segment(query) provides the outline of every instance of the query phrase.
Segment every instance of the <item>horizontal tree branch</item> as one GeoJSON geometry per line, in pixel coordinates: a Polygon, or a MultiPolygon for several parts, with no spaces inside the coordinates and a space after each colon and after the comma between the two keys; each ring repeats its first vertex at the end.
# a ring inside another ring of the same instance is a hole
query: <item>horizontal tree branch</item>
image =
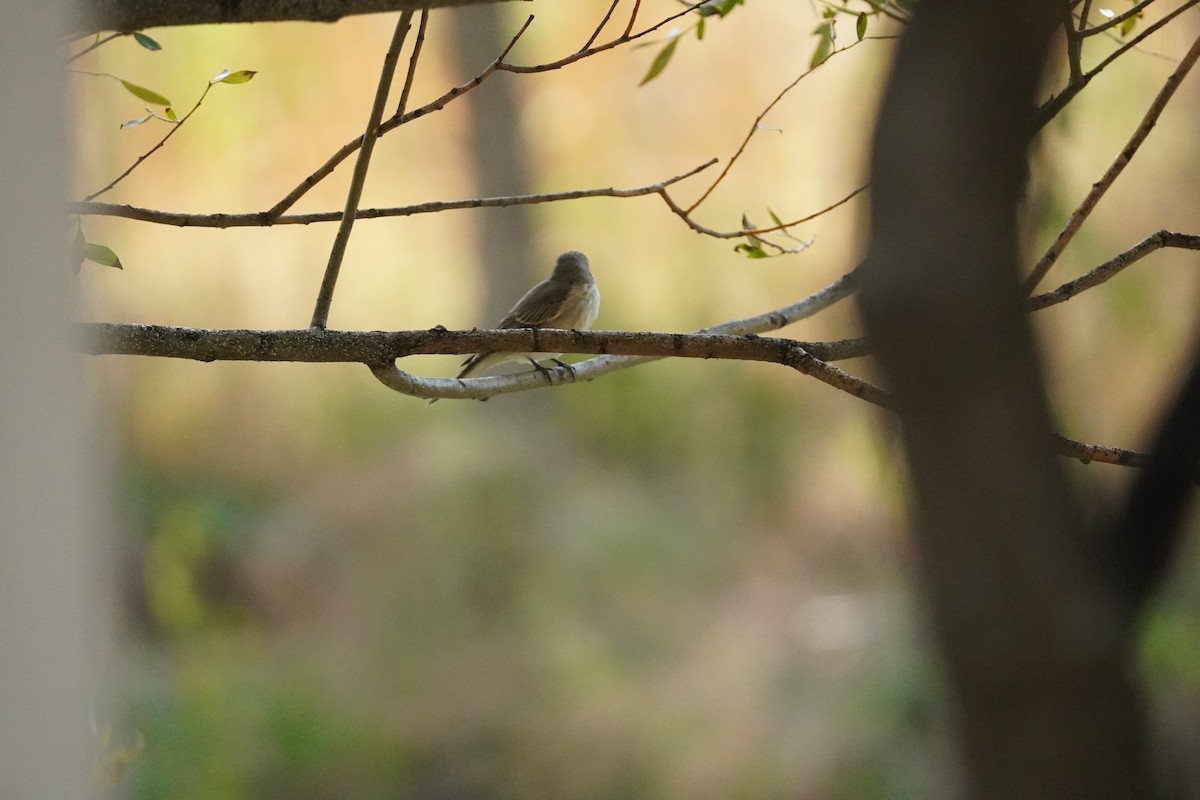
{"type": "Polygon", "coordinates": [[[223,330],[123,323],[79,323],[82,351],[92,355],[130,355],[179,358],[206,362],[219,361],[302,362],[319,363],[342,362],[376,365],[419,354],[470,354],[486,350],[544,352],[554,351],[587,354],[730,359],[781,362],[780,350],[799,346],[824,361],[855,356],[858,340],[811,342],[762,337],[753,334],[729,335],[612,331],[573,331],[549,329],[450,330],[439,327],[427,330],[387,331],[344,331],[313,329],[263,330],[234,329],[223,330]]]}
{"type": "MultiPolygon", "coordinates": [[[[419,398],[481,399],[551,385],[589,380],[616,369],[664,357],[757,361],[781,364],[880,407],[891,408],[891,396],[884,390],[826,362],[861,355],[861,339],[813,342],[754,335],[516,329],[454,331],[438,328],[422,331],[369,332],[308,329],[282,330],[209,330],[168,326],[106,323],[80,323],[81,350],[92,355],[117,354],[182,358],[204,361],[334,362],[366,364],[380,381],[392,389],[419,398]],[[565,367],[500,376],[468,379],[418,377],[395,367],[394,359],[418,354],[467,354],[486,350],[591,353],[605,356],[565,367]]],[[[1058,436],[1055,447],[1061,454],[1081,461],[1143,467],[1148,456],[1131,450],[1084,443],[1058,436]]]]}
{"type": "MultiPolygon", "coordinates": [[[[335,222],[341,220],[342,212],[330,211],[272,217],[269,211],[235,214],[220,213],[208,214],[164,211],[120,204],[91,201],[67,203],[67,212],[78,215],[107,216],[182,227],[228,228],[335,222]]],[[[661,193],[665,188],[700,172],[718,162],[715,158],[686,172],[655,184],[632,188],[596,188],[530,195],[521,195],[429,202],[399,207],[358,209],[355,219],[368,219],[405,216],[463,209],[518,206],[595,197],[633,197],[661,193]]]]}
{"type": "Polygon", "coordinates": [[[155,27],[220,23],[290,21],[333,22],[346,16],[437,7],[450,7],[480,4],[500,0],[240,0],[233,2],[226,0],[92,0],[79,4],[81,17],[78,28],[81,33],[105,30],[128,32],[155,27]]]}
{"type": "MultiPolygon", "coordinates": [[[[484,398],[503,393],[523,391],[554,383],[585,381],[667,356],[773,361],[785,364],[868,401],[886,407],[890,401],[884,391],[825,362],[861,357],[871,352],[866,338],[819,342],[807,342],[747,335],[778,329],[814,315],[852,294],[857,287],[857,272],[850,272],[794,303],[775,310],[705,328],[693,334],[668,334],[597,331],[586,332],[543,330],[536,333],[527,329],[450,331],[440,327],[425,331],[371,332],[306,329],[292,330],[215,330],[122,323],[79,323],[77,333],[81,351],[95,355],[136,355],[194,359],[207,362],[219,360],[365,363],[388,388],[418,397],[484,398]],[[394,358],[420,354],[464,354],[500,348],[515,351],[606,353],[566,368],[466,380],[416,377],[395,367],[394,358]]],[[[1132,467],[1144,467],[1146,456],[1133,451],[1056,437],[1057,452],[1087,464],[1092,461],[1132,467]]]]}

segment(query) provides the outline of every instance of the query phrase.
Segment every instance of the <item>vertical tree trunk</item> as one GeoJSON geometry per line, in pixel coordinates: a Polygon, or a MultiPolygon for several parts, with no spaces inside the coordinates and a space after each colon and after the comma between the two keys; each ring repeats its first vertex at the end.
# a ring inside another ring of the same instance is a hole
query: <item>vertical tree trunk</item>
{"type": "Polygon", "coordinates": [[[1020,304],[1016,219],[1026,167],[1030,111],[1062,4],[1026,0],[1000,6],[979,0],[922,0],[899,48],[877,125],[872,163],[871,242],[859,297],[866,326],[878,345],[878,360],[897,399],[911,475],[916,532],[934,621],[959,706],[961,739],[972,795],[981,798],[1140,798],[1150,796],[1141,707],[1130,680],[1127,617],[1105,583],[1098,544],[1088,532],[1051,446],[1051,423],[1033,338],[1020,304]]]}

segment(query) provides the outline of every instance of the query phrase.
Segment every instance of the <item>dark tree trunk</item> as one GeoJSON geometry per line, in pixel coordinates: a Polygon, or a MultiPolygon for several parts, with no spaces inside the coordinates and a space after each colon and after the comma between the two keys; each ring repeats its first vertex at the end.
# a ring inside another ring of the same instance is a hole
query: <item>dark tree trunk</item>
{"type": "Polygon", "coordinates": [[[903,38],[877,123],[872,161],[871,241],[860,292],[863,316],[898,406],[911,475],[916,530],[933,618],[958,705],[962,749],[972,797],[1141,798],[1151,796],[1141,704],[1130,678],[1130,632],[1127,611],[1111,589],[1097,537],[1088,531],[1051,444],[1051,419],[1033,338],[1020,304],[1017,215],[1024,182],[1032,105],[1062,5],[1033,0],[1004,5],[1002,22],[995,4],[976,0],[922,0],[903,38]]]}

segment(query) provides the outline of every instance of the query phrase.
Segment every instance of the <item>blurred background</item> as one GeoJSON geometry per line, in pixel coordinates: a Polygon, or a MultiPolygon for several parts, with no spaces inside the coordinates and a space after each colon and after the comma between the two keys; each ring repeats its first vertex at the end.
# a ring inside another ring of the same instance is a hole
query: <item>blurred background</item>
{"type": "MultiPolygon", "coordinates": [[[[97,706],[98,785],[132,798],[952,798],[958,785],[936,652],[922,621],[919,574],[906,535],[902,463],[885,415],[853,398],[774,365],[679,361],[647,364],[585,385],[431,407],[383,388],[362,365],[201,363],[128,357],[92,359],[103,468],[109,480],[121,643],[105,656],[97,706]]],[[[661,45],[618,48],[550,72],[495,75],[472,93],[378,141],[362,207],[659,182],[716,157],[726,163],[765,106],[810,64],[820,12],[808,4],[756,0],[682,39],[666,71],[638,87],[661,45]]],[[[795,231],[814,244],[802,254],[749,261],[729,241],[696,235],[654,195],[360,221],[354,229],[330,316],[331,329],[488,327],[569,248],[587,252],[604,298],[597,329],[685,331],[787,305],[855,267],[865,235],[865,195],[795,231]]],[[[104,45],[72,66],[116,75],[166,95],[182,115],[221,68],[258,70],[250,84],[215,87],[183,129],[103,200],[181,212],[247,212],[267,209],[363,129],[395,17],[382,14],[320,24],[266,24],[148,30],[164,49],[151,53],[127,37],[104,45]]],[[[124,271],[85,264],[79,279],[87,319],[207,327],[306,328],[336,225],[191,230],[89,216],[84,234],[119,254],[124,271]]],[[[1196,333],[1198,254],[1161,250],[1102,287],[1036,316],[1063,433],[1086,441],[1138,448],[1196,333]]],[[[812,213],[863,184],[871,121],[894,42],[872,39],[834,57],[774,108],[729,177],[696,212],[698,222],[720,230],[812,213]]],[[[1200,25],[1194,11],[1107,69],[1043,134],[1035,155],[1028,252],[1039,253],[1122,146],[1200,25]]],[[[1161,228],[1200,233],[1200,144],[1194,135],[1200,80],[1190,77],[1145,146],[1043,286],[1071,279],[1161,228]]],[[[608,2],[541,2],[434,11],[409,106],[420,106],[479,73],[532,13],[537,17],[508,60],[533,65],[574,53],[603,18],[608,2]]],[[[1194,536],[1145,633],[1143,663],[1168,753],[1200,742],[1200,553],[1194,536]]],[[[164,136],[163,123],[118,129],[145,106],[110,78],[70,75],[75,197],[100,188],[164,136]]],[[[1097,517],[1114,504],[1130,475],[1113,466],[1066,466],[1097,517]]],[[[804,340],[857,334],[850,301],[785,331],[804,340]]],[[[299,212],[342,209],[352,158],[296,205],[299,212]]],[[[419,375],[452,376],[461,358],[429,355],[400,362],[419,375]]],[[[681,9],[665,0],[642,3],[639,29],[681,9]]],[[[720,166],[677,187],[681,203],[698,198],[720,166]]],[[[1119,43],[1094,36],[1084,57],[1092,64],[1119,43]]],[[[854,41],[853,18],[842,18],[838,45],[854,41]]],[[[601,42],[625,28],[624,3],[601,42]]],[[[870,378],[869,362],[844,365],[870,378]]]]}

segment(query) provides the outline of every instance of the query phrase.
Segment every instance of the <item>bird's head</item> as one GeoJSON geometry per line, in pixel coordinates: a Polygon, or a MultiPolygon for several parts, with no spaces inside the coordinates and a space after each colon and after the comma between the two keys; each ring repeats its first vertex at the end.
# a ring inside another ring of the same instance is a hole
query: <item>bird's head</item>
{"type": "Polygon", "coordinates": [[[583,253],[576,251],[570,251],[562,254],[557,259],[552,278],[556,280],[574,283],[592,280],[587,257],[583,253]]]}

